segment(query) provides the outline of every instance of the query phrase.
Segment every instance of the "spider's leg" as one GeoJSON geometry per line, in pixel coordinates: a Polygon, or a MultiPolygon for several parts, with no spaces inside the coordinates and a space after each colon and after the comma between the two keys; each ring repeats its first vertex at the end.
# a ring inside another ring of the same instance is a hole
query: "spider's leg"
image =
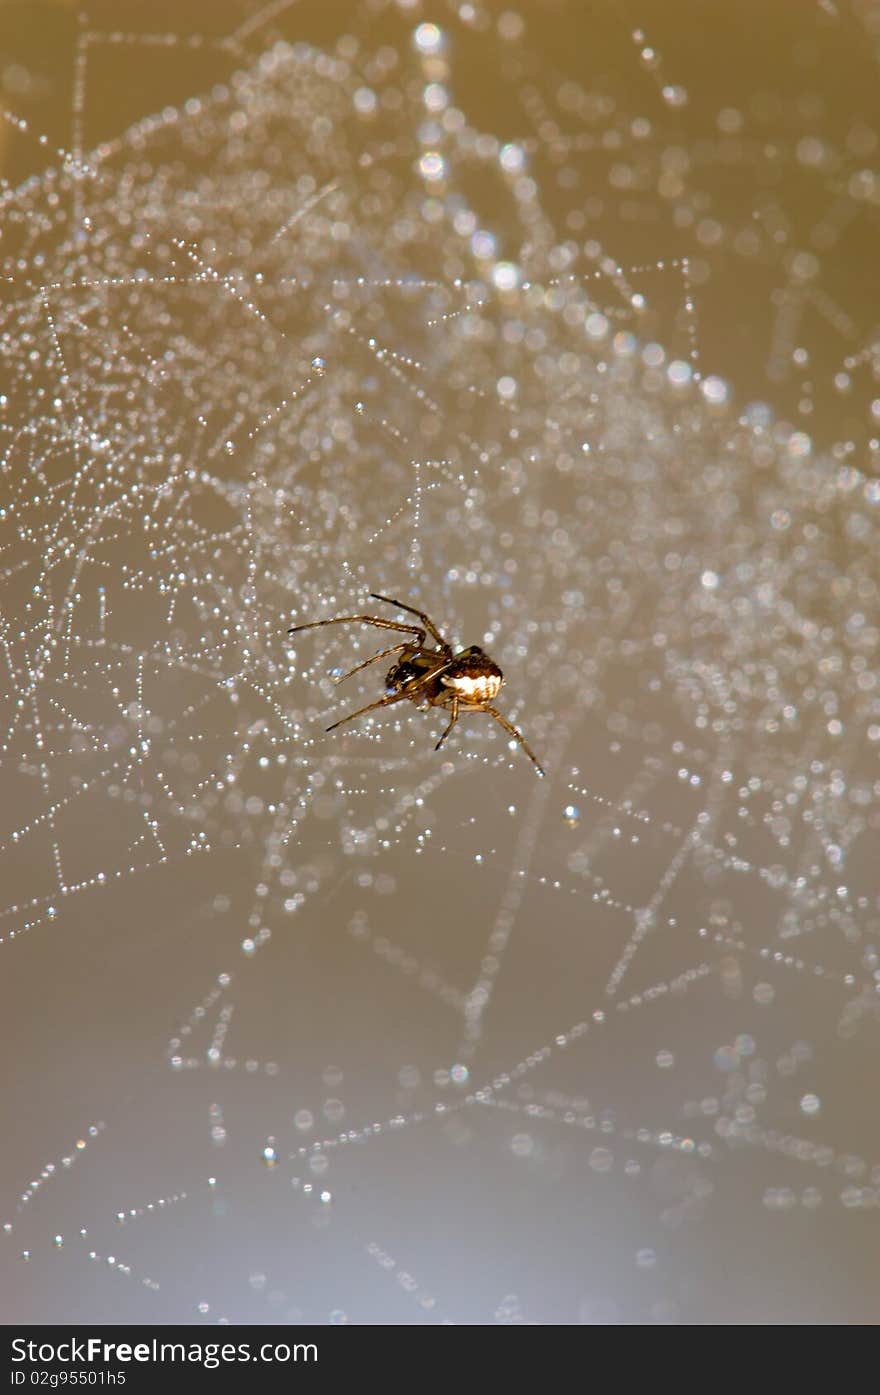
{"type": "Polygon", "coordinates": [[[382,650],[358,664],[348,671],[334,678],[334,682],[339,683],[378,660],[413,648],[412,644],[405,642],[382,650]]]}
{"type": "Polygon", "coordinates": [[[451,652],[450,647],[431,620],[426,614],[398,600],[371,592],[371,598],[380,600],[416,616],[422,621],[426,629],[445,652],[451,652]]]}
{"type": "Polygon", "coordinates": [[[434,668],[429,670],[416,680],[414,680],[407,684],[405,696],[410,697],[412,693],[443,674],[453,667],[456,661],[454,656],[450,653],[449,657],[442,655],[437,656],[442,662],[438,663],[434,668]]]}
{"type": "Polygon", "coordinates": [[[290,634],[339,623],[363,623],[379,628],[408,633],[417,636],[417,642],[419,649],[424,645],[425,631],[419,627],[389,621],[375,617],[360,615],[342,616],[308,623],[290,628],[286,633],[290,634]]]}
{"type": "Polygon", "coordinates": [[[452,701],[452,716],[447,726],[436,745],[434,750],[439,750],[446,740],[458,719],[459,713],[459,700],[457,696],[453,696],[452,701]]]}
{"type": "Polygon", "coordinates": [[[403,691],[386,695],[372,703],[350,714],[326,729],[328,732],[345,723],[372,710],[409,698],[424,685],[452,666],[454,658],[447,662],[439,665],[416,680],[407,684],[403,691]]]}
{"type": "Polygon", "coordinates": [[[506,731],[519,742],[534,765],[539,776],[543,777],[546,773],[538,761],[535,755],[518,729],[514,726],[493,707],[489,705],[483,705],[478,709],[491,715],[502,727],[506,731]]]}
{"type": "Polygon", "coordinates": [[[381,698],[347,715],[326,729],[328,733],[361,715],[381,707],[384,707],[403,700],[406,694],[400,693],[387,694],[381,698]]]}

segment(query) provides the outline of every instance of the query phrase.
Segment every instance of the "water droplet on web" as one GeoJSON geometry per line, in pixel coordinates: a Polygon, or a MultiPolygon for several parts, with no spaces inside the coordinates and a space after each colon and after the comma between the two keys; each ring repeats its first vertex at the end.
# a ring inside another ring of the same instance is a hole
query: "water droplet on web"
{"type": "MultiPolygon", "coordinates": [[[[200,1225],[233,1288],[237,1192],[282,1216],[321,1268],[324,1315],[347,1291],[333,1270],[379,1182],[413,1171],[448,1225],[465,1173],[475,1180],[472,1239],[486,1251],[478,1194],[504,1205],[507,1175],[538,1222],[620,1187],[632,1194],[631,1216],[609,1211],[608,1254],[629,1264],[653,1215],[671,1230],[694,1204],[707,1213],[714,1271],[733,1291],[753,1280],[726,1243],[724,1224],[738,1233],[820,1205],[820,1191],[777,1173],[790,1146],[827,1170],[828,1237],[837,1213],[876,1208],[872,1165],[842,1151],[857,1124],[841,1041],[868,1041],[880,979],[870,842],[880,802],[864,753],[877,747],[878,395],[860,267],[877,132],[779,91],[769,106],[753,86],[744,50],[725,68],[729,103],[697,137],[678,119],[697,80],[688,54],[634,35],[630,60],[613,72],[594,44],[578,79],[559,81],[531,38],[532,16],[461,3],[446,33],[404,2],[384,13],[382,38],[337,30],[328,6],[328,45],[306,39],[294,5],[276,35],[271,4],[213,42],[235,41],[237,76],[175,104],[149,85],[147,50],[159,46],[176,68],[207,36],[173,31],[112,43],[120,90],[134,74],[159,95],[128,131],[107,114],[107,141],[89,157],[90,112],[104,109],[104,65],[83,35],[68,114],[72,150],[3,189],[9,225],[38,231],[14,241],[3,343],[11,373],[1,400],[9,487],[0,507],[8,681],[3,942],[30,935],[45,965],[98,956],[100,973],[77,976],[77,1015],[114,1063],[114,1146],[74,1119],[53,1160],[22,1181],[20,1230],[41,1256],[80,1218],[70,1208],[114,1173],[106,1218],[180,1286],[203,1248],[200,1225]],[[535,780],[520,746],[485,713],[463,712],[441,753],[434,747],[447,713],[404,703],[324,729],[378,696],[401,649],[332,694],[333,679],[415,631],[328,625],[287,641],[285,615],[304,623],[382,612],[373,590],[428,609],[446,639],[482,642],[501,658],[506,676],[500,711],[585,803],[561,806],[535,780]],[[127,1103],[132,1050],[150,1013],[167,1023],[167,1088],[127,1103]],[[181,1203],[183,1190],[151,1191],[149,1163],[181,1181],[188,1137],[224,1162],[175,1224],[152,1223],[181,1203]],[[809,293],[810,314],[767,299],[766,282],[809,293]],[[484,89],[479,125],[460,95],[478,70],[484,89]],[[235,945],[249,964],[234,980],[216,971],[235,945]],[[329,1211],[329,1171],[347,1204],[329,1211]],[[815,216],[797,193],[809,171],[815,216]]],[[[36,1079],[47,1041],[77,1075],[77,1032],[41,1010],[38,990],[19,1057],[48,1119],[59,1081],[36,1079]]],[[[531,1257],[567,1318],[633,1320],[632,1294],[583,1293],[555,1252],[531,1257]]],[[[383,1256],[401,1317],[436,1312],[418,1274],[434,1272],[428,1233],[383,1256]]],[[[495,1291],[477,1296],[461,1263],[456,1316],[527,1322],[515,1244],[495,1291]]],[[[637,1319],[687,1317],[688,1261],[679,1246],[674,1299],[650,1292],[637,1319]]],[[[280,1279],[250,1285],[272,1315],[299,1314],[280,1279]]],[[[8,111],[18,159],[48,140],[8,111]]],[[[124,1279],[126,1260],[90,1253],[124,1279]]]]}
{"type": "Polygon", "coordinates": [[[511,1140],[510,1147],[515,1156],[520,1157],[527,1157],[531,1156],[535,1149],[535,1145],[533,1137],[529,1134],[523,1133],[517,1133],[511,1140]]]}

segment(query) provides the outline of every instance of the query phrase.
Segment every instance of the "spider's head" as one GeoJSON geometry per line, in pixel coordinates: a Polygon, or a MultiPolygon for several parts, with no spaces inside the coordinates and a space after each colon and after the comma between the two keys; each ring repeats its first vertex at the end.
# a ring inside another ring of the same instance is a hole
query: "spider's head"
{"type": "Polygon", "coordinates": [[[386,676],[386,688],[392,691],[400,691],[408,683],[422,675],[423,671],[409,659],[405,659],[391,666],[386,676]]]}

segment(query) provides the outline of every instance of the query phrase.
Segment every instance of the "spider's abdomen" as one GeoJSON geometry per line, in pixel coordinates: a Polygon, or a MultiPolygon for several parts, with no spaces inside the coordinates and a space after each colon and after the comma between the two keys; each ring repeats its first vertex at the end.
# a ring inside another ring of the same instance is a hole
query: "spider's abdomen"
{"type": "Polygon", "coordinates": [[[474,645],[457,656],[454,665],[440,676],[440,683],[463,703],[480,704],[493,701],[502,686],[503,676],[500,667],[479,648],[474,645]]]}

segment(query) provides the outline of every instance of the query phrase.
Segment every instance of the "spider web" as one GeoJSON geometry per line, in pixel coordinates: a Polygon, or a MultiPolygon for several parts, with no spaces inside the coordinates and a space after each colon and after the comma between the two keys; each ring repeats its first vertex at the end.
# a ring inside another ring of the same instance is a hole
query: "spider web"
{"type": "MultiPolygon", "coordinates": [[[[855,1081],[867,1079],[877,1021],[877,504],[873,328],[837,266],[877,202],[865,122],[819,136],[797,103],[749,118],[787,136],[770,147],[724,107],[708,140],[679,125],[692,98],[645,33],[610,29],[608,67],[567,78],[518,16],[467,5],[432,24],[405,7],[383,10],[381,44],[358,9],[315,43],[308,9],[274,3],[218,34],[79,31],[73,61],[73,137],[45,168],[4,190],[2,568],[3,944],[20,1073],[10,1084],[6,1245],[22,1315],[63,1320],[517,1322],[836,1320],[867,1312],[880,1140],[855,1081]],[[424,607],[452,642],[483,644],[506,671],[499,707],[522,729],[550,774],[545,781],[485,717],[465,718],[435,755],[445,715],[392,708],[325,736],[330,721],[379,695],[375,669],[338,691],[331,679],[382,646],[356,626],[285,637],[287,626],[373,608],[372,590],[424,607]],[[216,64],[216,80],[96,141],[89,114],[111,82],[106,54],[125,72],[153,52],[216,64]],[[762,349],[761,380],[792,417],[738,394],[736,353],[720,374],[721,296],[730,295],[762,349]],[[474,63],[492,75],[493,121],[483,120],[474,63]]],[[[863,14],[800,17],[794,40],[857,47],[863,14]]],[[[40,132],[16,112],[10,139],[33,152],[40,132]]]]}

